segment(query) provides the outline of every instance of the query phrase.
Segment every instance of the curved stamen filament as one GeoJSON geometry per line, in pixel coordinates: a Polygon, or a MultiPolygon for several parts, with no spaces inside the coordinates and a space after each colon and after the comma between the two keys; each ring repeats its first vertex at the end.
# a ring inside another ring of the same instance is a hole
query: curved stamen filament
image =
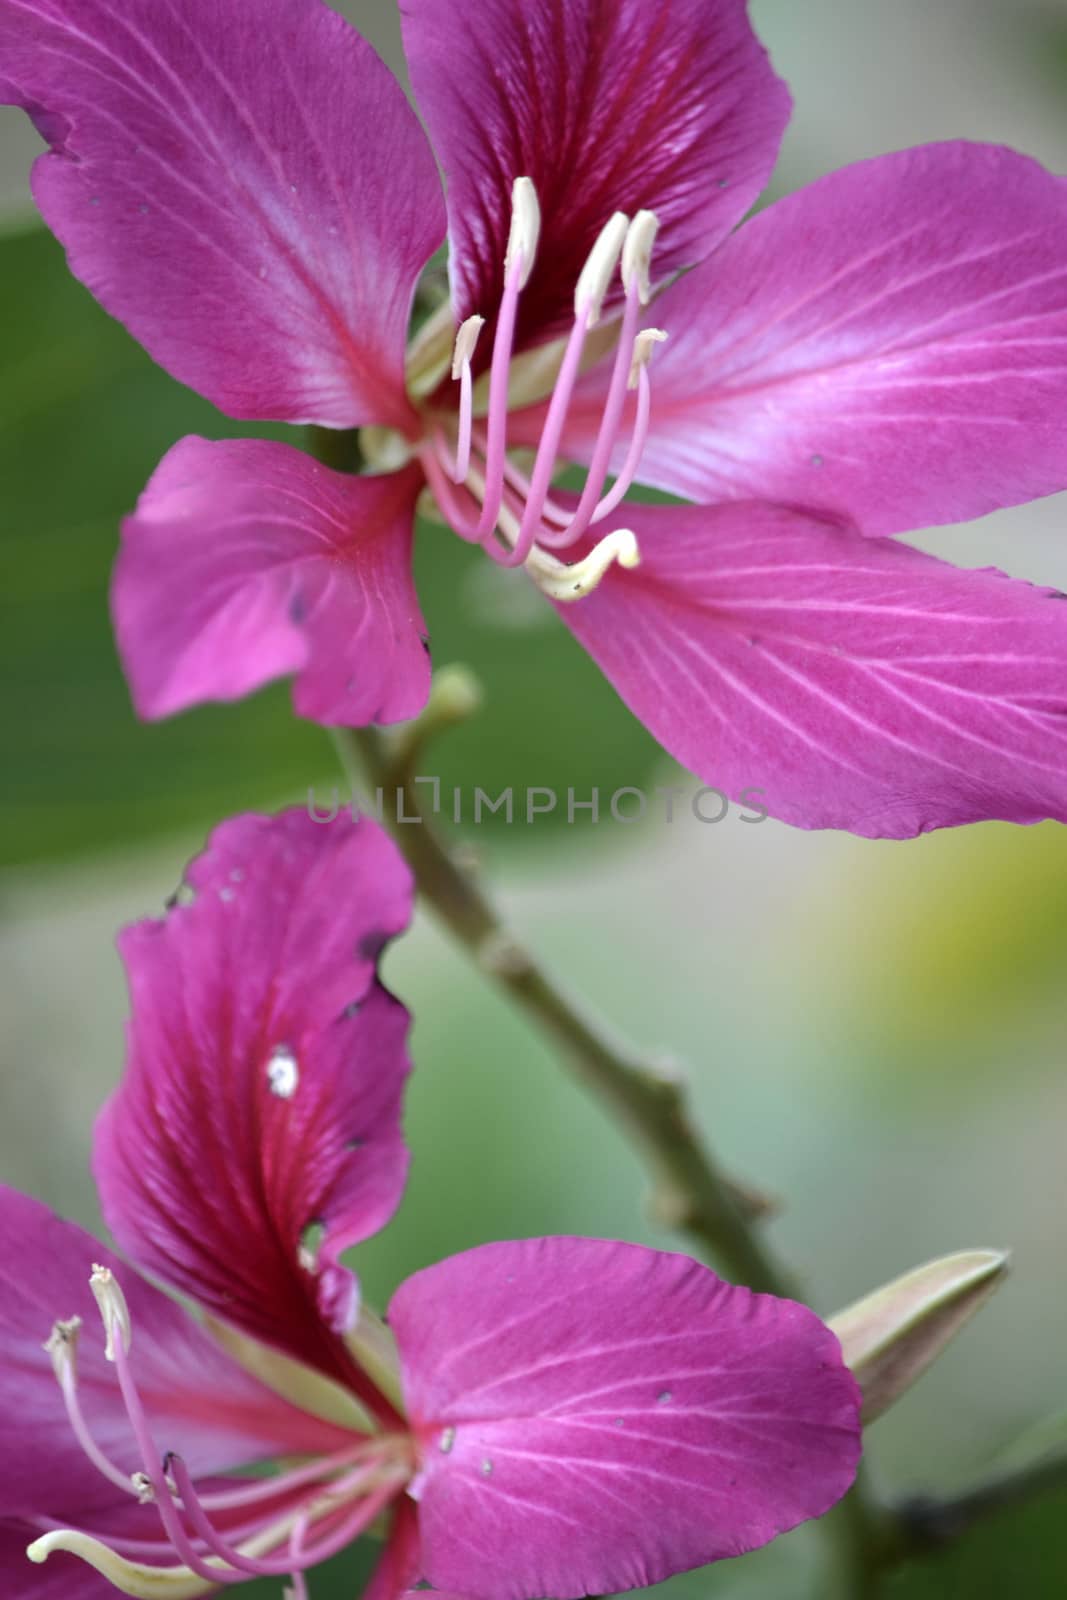
{"type": "Polygon", "coordinates": [[[529,556],[541,527],[544,506],[555,465],[560,441],[589,326],[590,307],[587,303],[580,312],[571,333],[539,443],[534,469],[517,539],[511,553],[500,564],[507,566],[520,566],[529,556]]]}
{"type": "Polygon", "coordinates": [[[333,1477],[344,1467],[354,1465],[368,1457],[377,1446],[376,1441],[318,1459],[287,1473],[251,1480],[243,1480],[245,1486],[228,1491],[220,1491],[201,1497],[201,1505],[207,1510],[239,1509],[284,1496],[301,1487],[329,1488],[333,1477]]]}
{"type": "MultiPolygon", "coordinates": [[[[478,517],[470,515],[464,510],[458,490],[448,479],[449,462],[448,451],[439,430],[432,445],[422,450],[419,458],[425,472],[429,486],[439,507],[453,532],[468,543],[481,543],[478,517]]],[[[468,462],[467,479],[472,470],[468,462]]]]}
{"type": "Polygon", "coordinates": [[[598,503],[591,519],[592,526],[598,523],[618,506],[634,483],[649,432],[651,412],[651,384],[648,372],[648,365],[653,345],[666,337],[660,330],[652,329],[639,334],[636,341],[630,381],[631,388],[636,386],[638,393],[635,423],[627,455],[614,486],[598,503]]]}
{"type": "Polygon", "coordinates": [[[461,383],[456,461],[452,474],[455,484],[462,484],[466,478],[470,460],[473,413],[473,383],[471,359],[485,320],[477,315],[466,320],[461,326],[457,335],[451,375],[461,383]]]}
{"type": "MultiPolygon", "coordinates": [[[[529,478],[509,460],[505,461],[505,478],[507,483],[519,496],[524,502],[529,498],[532,486],[529,478]]],[[[570,522],[572,513],[559,506],[546,495],[542,507],[542,520],[564,527],[570,522]]],[[[484,440],[475,433],[474,443],[481,449],[484,440]]]]}
{"type": "Polygon", "coordinates": [[[576,542],[590,525],[602,494],[618,435],[627,391],[634,346],[641,310],[640,298],[635,285],[628,292],[615,363],[594,451],[578,508],[558,544],[576,542]]]}
{"type": "Polygon", "coordinates": [[[503,464],[506,448],[509,375],[514,343],[518,303],[533,266],[540,228],[540,212],[536,192],[531,181],[525,177],[516,179],[513,188],[512,224],[505,267],[505,287],[499,311],[490,370],[489,406],[487,420],[488,443],[486,462],[487,488],[478,525],[480,539],[484,542],[493,536],[503,491],[503,464]]]}
{"type": "Polygon", "coordinates": [[[91,1281],[107,1336],[106,1357],[114,1364],[122,1398],[145,1470],[132,1478],[122,1473],[96,1445],[83,1420],[75,1389],[78,1321],[56,1324],[48,1345],[76,1435],[92,1462],[112,1483],[156,1505],[166,1540],[183,1564],[179,1569],[142,1566],[137,1556],[163,1553],[157,1543],[119,1538],[107,1546],[81,1530],[52,1528],[28,1548],[31,1559],[43,1562],[54,1549],[66,1548],[82,1556],[129,1594],[165,1593],[176,1582],[184,1589],[182,1571],[214,1588],[259,1576],[288,1576],[295,1582],[295,1600],[308,1600],[300,1572],[336,1553],[368,1527],[411,1476],[410,1443],[401,1437],[361,1438],[358,1444],[283,1475],[200,1498],[183,1458],[175,1454],[160,1456],[128,1361],[133,1331],[124,1295],[109,1269],[95,1267],[91,1281]],[[262,1504],[263,1509],[223,1536],[210,1519],[207,1510],[251,1511],[262,1504]],[[280,1513],[275,1502],[295,1491],[304,1491],[297,1505],[280,1513]],[[321,1537],[309,1545],[306,1534],[314,1522],[319,1522],[321,1537]],[[131,1587],[114,1576],[120,1569],[136,1586],[131,1587]],[[287,1545],[284,1555],[268,1553],[287,1545]]]}
{"type": "MultiPolygon", "coordinates": [[[[237,1573],[253,1576],[292,1575],[293,1571],[315,1564],[334,1552],[337,1533],[309,1549],[303,1549],[303,1535],[295,1541],[298,1547],[295,1554],[291,1538],[286,1556],[273,1558],[251,1557],[223,1537],[206,1516],[185,1463],[173,1454],[167,1461],[168,1472],[172,1473],[181,1505],[201,1543],[237,1573]]],[[[366,1472],[331,1488],[326,1495],[307,1503],[297,1515],[295,1527],[306,1531],[315,1507],[321,1516],[342,1511],[346,1502],[374,1478],[374,1472],[366,1472]]],[[[394,1471],[383,1479],[379,1473],[375,1495],[361,1496],[351,1516],[345,1517],[342,1526],[360,1531],[371,1522],[405,1478],[394,1471]]],[[[222,1581],[238,1581],[228,1573],[222,1581]]]]}
{"type": "Polygon", "coordinates": [[[111,1483],[133,1497],[138,1497],[131,1474],[122,1470],[101,1449],[94,1438],[83,1414],[77,1392],[77,1344],[82,1320],[76,1317],[66,1321],[57,1321],[44,1348],[50,1354],[70,1425],[79,1445],[93,1466],[111,1483]]]}
{"type": "Polygon", "coordinates": [[[308,1589],[300,1561],[308,1526],[308,1518],[304,1516],[298,1519],[290,1540],[290,1557],[293,1563],[292,1580],[292,1587],[286,1589],[283,1600],[309,1600],[308,1589]]]}

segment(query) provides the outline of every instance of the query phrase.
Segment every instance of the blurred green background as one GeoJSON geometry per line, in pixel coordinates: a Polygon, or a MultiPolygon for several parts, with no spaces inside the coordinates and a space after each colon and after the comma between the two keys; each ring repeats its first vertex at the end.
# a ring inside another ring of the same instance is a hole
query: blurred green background
{"type": "MultiPolygon", "coordinates": [[[[992,825],[897,846],[739,824],[735,816],[715,825],[482,827],[475,839],[515,920],[566,978],[636,1040],[687,1060],[702,1121],[728,1164],[784,1198],[774,1238],[795,1259],[824,1313],[932,1254],[970,1245],[1011,1245],[1014,1277],[941,1365],[869,1438],[876,1480],[897,1493],[956,1487],[985,1468],[1018,1433],[1067,1404],[1064,1185],[1067,835],[1054,825],[1023,831],[992,825]]],[[[4,721],[0,897],[0,1178],[93,1225],[98,1220],[87,1160],[92,1115],[121,1068],[125,991],[112,940],[119,923],[158,910],[212,821],[230,811],[326,796],[335,778],[325,737],[288,717],[286,689],[147,729],[135,724],[110,642],[105,597],[117,528],[162,452],[183,432],[244,433],[164,377],[66,275],[57,246],[34,225],[24,180],[37,141],[16,114],[0,112],[0,449],[4,721]]],[[[426,923],[388,957],[387,977],[418,1016],[408,1126],[415,1157],[411,1185],[397,1221],[358,1256],[368,1294],[381,1302],[412,1268],[487,1238],[562,1230],[651,1240],[635,1159],[544,1050],[426,923]]],[[[798,103],[775,186],[782,191],[861,156],[946,136],[1003,141],[1067,169],[1067,3],[1055,0],[755,0],[754,17],[798,103]]],[[[421,533],[422,590],[438,663],[467,660],[486,681],[489,707],[434,762],[446,783],[613,788],[673,780],[669,767],[549,615],[439,529],[421,533]]],[[[903,1600],[1061,1597],[1067,1590],[1066,1493],[996,1520],[929,1567],[899,1574],[887,1591],[903,1600]]],[[[989,563],[1067,588],[1067,497],[918,540],[968,565],[989,563]]],[[[672,1596],[790,1600],[810,1593],[819,1538],[805,1529],[760,1556],[675,1581],[672,1596]]],[[[399,66],[397,17],[387,0],[341,6],[399,66]]],[[[313,1583],[314,1600],[352,1600],[359,1552],[313,1583]]]]}

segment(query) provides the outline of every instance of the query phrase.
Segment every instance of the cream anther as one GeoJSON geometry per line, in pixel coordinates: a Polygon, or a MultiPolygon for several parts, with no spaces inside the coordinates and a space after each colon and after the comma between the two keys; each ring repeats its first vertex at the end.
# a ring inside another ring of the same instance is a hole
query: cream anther
{"type": "Polygon", "coordinates": [[[452,378],[457,382],[460,378],[464,368],[470,361],[476,347],[481,331],[485,324],[485,317],[474,315],[465,320],[457,332],[454,349],[452,365],[452,378]]]}
{"type": "Polygon", "coordinates": [[[76,1382],[77,1370],[77,1345],[83,1319],[76,1316],[66,1320],[57,1320],[48,1339],[44,1343],[43,1348],[51,1357],[54,1373],[62,1388],[67,1382],[76,1382]]]}
{"type": "Polygon", "coordinates": [[[663,329],[649,328],[639,333],[634,342],[633,353],[628,382],[629,389],[637,389],[642,370],[649,365],[655,345],[666,341],[668,334],[663,329]]]}
{"type": "Polygon", "coordinates": [[[622,271],[623,281],[628,294],[636,287],[642,305],[647,305],[651,297],[650,267],[653,248],[660,221],[653,211],[643,210],[637,213],[629,227],[622,254],[623,258],[622,271]]]}
{"type": "Polygon", "coordinates": [[[116,1361],[115,1336],[117,1331],[125,1352],[129,1353],[132,1337],[132,1328],[129,1310],[124,1294],[109,1268],[94,1264],[90,1280],[90,1286],[99,1307],[107,1338],[105,1353],[106,1359],[111,1362],[116,1361]]]}
{"type": "Polygon", "coordinates": [[[540,235],[541,217],[539,202],[534,184],[528,177],[520,177],[514,180],[512,195],[512,218],[505,262],[506,273],[509,277],[517,259],[521,258],[522,268],[518,288],[525,288],[534,264],[540,235]]]}
{"type": "Polygon", "coordinates": [[[581,318],[583,310],[587,311],[587,327],[593,327],[599,319],[604,299],[622,254],[630,225],[628,217],[624,213],[616,212],[603,227],[578,279],[575,292],[575,315],[581,318]]]}
{"type": "Polygon", "coordinates": [[[611,566],[616,563],[627,570],[640,565],[640,552],[635,534],[630,529],[619,529],[602,539],[586,557],[570,566],[561,563],[542,549],[536,549],[524,565],[541,589],[549,598],[561,602],[570,602],[583,598],[595,589],[611,566]]]}

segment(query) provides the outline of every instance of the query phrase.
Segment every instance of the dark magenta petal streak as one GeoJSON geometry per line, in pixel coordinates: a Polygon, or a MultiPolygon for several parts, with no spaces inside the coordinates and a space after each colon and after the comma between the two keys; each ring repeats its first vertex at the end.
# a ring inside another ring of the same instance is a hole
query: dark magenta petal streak
{"type": "Polygon", "coordinates": [[[406,926],[411,910],[410,876],[388,838],[368,820],[316,824],[301,810],[273,818],[243,816],[222,825],[186,876],[192,903],[175,905],[164,919],[128,927],[119,941],[132,992],[127,1071],[98,1122],[94,1164],[107,1220],[123,1248],[143,1267],[239,1328],[325,1370],[345,1369],[335,1337],[351,1325],[357,1308],[356,1281],[336,1260],[342,1250],[381,1229],[400,1200],[408,1159],[400,1131],[401,1100],[407,1070],[407,1012],[376,983],[375,964],[383,945],[406,926]],[[302,1247],[318,1253],[316,1264],[302,1258],[302,1247]]]}
{"type": "Polygon", "coordinates": [[[743,216],[770,177],[791,104],[751,29],[744,0],[483,0],[467,6],[448,0],[403,0],[405,42],[415,88],[447,177],[453,289],[457,320],[477,312],[492,318],[501,295],[513,179],[527,175],[537,186],[544,216],[539,260],[521,301],[518,343],[527,344],[570,324],[577,277],[602,226],[615,211],[655,210],[664,222],[654,261],[658,280],[703,258],[743,216]]]}

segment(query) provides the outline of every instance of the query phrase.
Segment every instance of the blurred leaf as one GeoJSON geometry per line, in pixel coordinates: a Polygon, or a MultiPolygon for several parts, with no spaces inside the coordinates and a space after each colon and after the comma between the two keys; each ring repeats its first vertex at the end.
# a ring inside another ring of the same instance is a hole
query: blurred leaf
{"type": "Polygon", "coordinates": [[[974,1250],[953,1254],[925,1264],[891,1282],[829,1319],[829,1325],[841,1342],[844,1359],[858,1381],[863,1394],[863,1422],[870,1425],[911,1388],[998,1287],[1007,1270],[1008,1258],[1000,1251],[974,1250]]]}
{"type": "Polygon", "coordinates": [[[1063,1537],[1064,1516],[1067,1511],[1067,1490],[1050,1492],[1028,1506],[990,1518],[970,1532],[959,1544],[920,1563],[910,1565],[885,1586],[885,1600],[1013,1600],[1059,1600],[1067,1591],[1067,1541],[1063,1537]]]}
{"type": "Polygon", "coordinates": [[[2,535],[7,567],[0,649],[8,697],[2,823],[4,864],[90,851],[174,829],[208,825],[221,814],[298,793],[329,766],[329,752],[317,730],[289,719],[281,686],[237,708],[212,707],[167,724],[142,728],[135,720],[111,642],[106,593],[120,516],[131,507],[160,456],[178,436],[191,430],[231,436],[244,431],[165,377],[67,274],[61,251],[49,235],[37,229],[0,238],[0,293],[6,306],[20,309],[5,327],[0,390],[0,473],[3,483],[2,535]]]}
{"type": "MultiPolygon", "coordinates": [[[[1053,822],[1030,828],[998,823],[941,831],[907,843],[883,842],[854,847],[850,882],[861,917],[827,919],[809,950],[836,1007],[845,1006],[851,1021],[875,1047],[896,1078],[910,1065],[922,1073],[973,1071],[983,1052],[991,1063],[1003,1063],[1006,1041],[1032,1022],[1039,1027],[1048,1010],[1047,996],[1059,996],[1067,945],[1067,830],[1053,822]]],[[[1057,1001],[1052,1017],[1063,1014],[1057,1001]]]]}
{"type": "MultiPolygon", "coordinates": [[[[62,252],[47,232],[35,229],[0,237],[0,297],[19,314],[8,318],[0,361],[0,472],[4,487],[1,533],[7,558],[1,650],[8,695],[1,865],[93,851],[172,830],[207,826],[225,812],[305,798],[311,783],[333,780],[332,756],[321,732],[287,712],[288,689],[280,684],[236,706],[206,707],[158,726],[137,725],[114,653],[107,614],[107,588],[120,517],[130,509],[162,454],[184,433],[215,437],[266,436],[302,442],[294,430],[237,425],[167,378],[67,273],[62,252]]],[[[517,816],[525,818],[523,788],[538,785],[559,791],[560,808],[536,829],[487,817],[482,827],[515,842],[551,826],[567,828],[567,787],[583,798],[599,784],[606,803],[615,788],[644,782],[657,750],[521,573],[504,574],[441,527],[422,528],[416,566],[437,662],[468,661],[487,685],[487,709],[473,724],[442,743],[435,762],[447,790],[462,785],[468,815],[476,784],[491,792],[517,785],[517,816]]]]}

